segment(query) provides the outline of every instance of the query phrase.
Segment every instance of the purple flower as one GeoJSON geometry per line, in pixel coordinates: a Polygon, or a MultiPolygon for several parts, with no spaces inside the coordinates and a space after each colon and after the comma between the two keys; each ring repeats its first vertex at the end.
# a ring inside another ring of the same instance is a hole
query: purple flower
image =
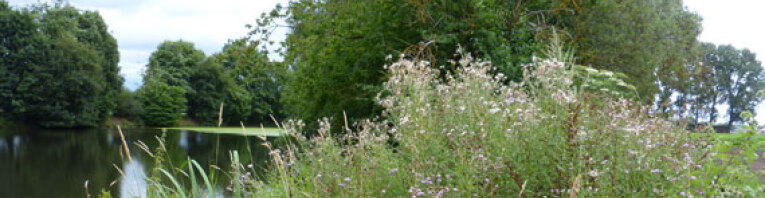
{"type": "Polygon", "coordinates": [[[344,179],[345,182],[349,182],[352,180],[348,177],[347,177],[345,178],[344,179]]]}
{"type": "Polygon", "coordinates": [[[396,173],[396,171],[397,173],[399,169],[398,168],[394,168],[390,170],[389,173],[390,175],[391,173],[391,175],[396,173]]]}
{"type": "Polygon", "coordinates": [[[651,173],[661,173],[662,171],[658,169],[655,169],[651,170],[651,173]]]}
{"type": "Polygon", "coordinates": [[[382,191],[381,189],[381,194],[385,194],[386,192],[386,190],[384,188],[382,191]]]}

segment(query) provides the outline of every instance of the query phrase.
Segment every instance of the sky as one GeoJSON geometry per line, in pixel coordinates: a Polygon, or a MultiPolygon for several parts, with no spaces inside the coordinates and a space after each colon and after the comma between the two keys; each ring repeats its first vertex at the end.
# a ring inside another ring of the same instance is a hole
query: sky
{"type": "MultiPolygon", "coordinates": [[[[149,54],[163,41],[182,39],[193,43],[208,55],[219,51],[229,39],[241,38],[247,34],[246,24],[253,23],[261,13],[269,11],[278,3],[285,5],[289,0],[119,0],[68,0],[70,4],[80,9],[99,11],[119,45],[121,73],[126,79],[125,86],[134,90],[141,85],[141,73],[148,61],[149,54]]],[[[703,17],[703,30],[699,38],[702,42],[709,42],[717,44],[731,44],[738,48],[747,48],[759,55],[758,60],[765,60],[765,26],[751,22],[765,19],[765,14],[762,10],[765,6],[764,0],[683,0],[688,9],[703,17]]],[[[26,6],[39,0],[9,0],[10,4],[15,7],[26,6]]],[[[761,104],[758,108],[757,120],[761,123],[765,123],[765,104],[761,104]]],[[[280,30],[271,37],[277,41],[283,40],[286,30],[280,30]]],[[[272,55],[272,59],[281,59],[272,55]]]]}

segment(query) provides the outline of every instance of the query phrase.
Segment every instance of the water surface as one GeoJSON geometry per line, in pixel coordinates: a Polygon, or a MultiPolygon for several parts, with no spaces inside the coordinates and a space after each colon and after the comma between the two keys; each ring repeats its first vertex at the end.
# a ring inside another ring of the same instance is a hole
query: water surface
{"type": "MultiPolygon", "coordinates": [[[[110,191],[113,196],[124,197],[145,196],[146,183],[145,179],[154,167],[155,160],[132,143],[140,140],[150,147],[153,153],[158,145],[156,137],[160,137],[164,133],[168,155],[164,159],[175,167],[179,167],[190,158],[196,160],[205,167],[213,163],[227,171],[230,165],[229,151],[237,150],[243,162],[254,165],[254,175],[262,175],[267,165],[267,149],[261,145],[262,141],[257,137],[245,137],[236,135],[210,134],[179,130],[168,130],[163,132],[157,129],[123,129],[127,141],[130,146],[132,161],[121,155],[121,140],[115,129],[90,129],[88,130],[8,130],[0,131],[0,197],[84,197],[98,194],[103,189],[110,191]],[[115,166],[119,168],[126,175],[122,176],[115,166]],[[88,185],[86,190],[85,184],[86,180],[88,185]]],[[[224,189],[228,184],[224,178],[217,181],[218,189],[224,189]]],[[[269,141],[278,143],[281,138],[269,138],[269,141]]],[[[215,175],[226,175],[222,171],[215,175]]]]}

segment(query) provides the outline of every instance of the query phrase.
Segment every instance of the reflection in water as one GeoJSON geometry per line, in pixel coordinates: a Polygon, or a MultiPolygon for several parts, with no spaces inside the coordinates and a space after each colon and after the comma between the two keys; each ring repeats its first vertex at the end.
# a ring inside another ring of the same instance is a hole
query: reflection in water
{"type": "Polygon", "coordinates": [[[178,143],[180,147],[184,148],[183,149],[188,151],[188,132],[184,130],[180,132],[180,138],[178,143]]]}
{"type": "Polygon", "coordinates": [[[122,168],[125,176],[120,179],[120,197],[126,198],[131,197],[146,197],[146,190],[147,188],[145,178],[144,170],[144,166],[139,159],[134,156],[135,160],[125,162],[122,168]]]}
{"type": "Polygon", "coordinates": [[[4,139],[6,138],[0,138],[0,152],[8,152],[6,151],[10,148],[8,148],[8,144],[6,140],[4,139]]]}
{"type": "MultiPolygon", "coordinates": [[[[89,180],[88,189],[90,195],[97,195],[102,189],[111,192],[114,197],[146,197],[147,183],[145,179],[154,167],[154,159],[132,143],[141,140],[153,151],[159,146],[155,137],[163,135],[161,131],[154,129],[123,129],[126,141],[130,144],[133,162],[128,162],[119,155],[121,142],[115,130],[103,129],[92,130],[66,131],[47,131],[43,130],[27,131],[0,131],[0,197],[83,197],[87,195],[83,185],[85,181],[89,180]],[[120,165],[125,174],[124,179],[114,167],[114,164],[120,165]],[[111,186],[114,181],[118,181],[117,185],[111,186]]],[[[189,131],[178,131],[168,130],[166,134],[167,164],[164,168],[178,167],[189,159],[195,159],[209,173],[208,165],[216,164],[220,167],[230,167],[229,151],[235,150],[239,151],[241,162],[247,164],[256,164],[254,175],[261,176],[267,167],[268,152],[257,137],[246,137],[231,135],[219,135],[198,133],[189,131]]],[[[218,193],[224,193],[227,175],[217,171],[216,178],[218,193]]],[[[180,182],[188,185],[188,180],[180,182]]]]}
{"type": "Polygon", "coordinates": [[[14,156],[15,156],[19,153],[17,153],[19,149],[19,147],[21,144],[21,136],[15,135],[17,136],[13,136],[12,142],[13,140],[13,146],[14,156]]]}

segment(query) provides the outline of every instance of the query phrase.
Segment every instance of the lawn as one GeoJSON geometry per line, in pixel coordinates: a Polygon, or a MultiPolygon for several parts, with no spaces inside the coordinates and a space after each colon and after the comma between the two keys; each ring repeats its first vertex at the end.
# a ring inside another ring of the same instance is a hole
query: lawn
{"type": "Polygon", "coordinates": [[[283,130],[278,128],[248,128],[244,129],[240,127],[175,127],[171,128],[164,128],[162,129],[179,130],[185,130],[199,132],[203,133],[218,134],[227,134],[249,136],[265,136],[276,137],[284,135],[283,130]]]}

